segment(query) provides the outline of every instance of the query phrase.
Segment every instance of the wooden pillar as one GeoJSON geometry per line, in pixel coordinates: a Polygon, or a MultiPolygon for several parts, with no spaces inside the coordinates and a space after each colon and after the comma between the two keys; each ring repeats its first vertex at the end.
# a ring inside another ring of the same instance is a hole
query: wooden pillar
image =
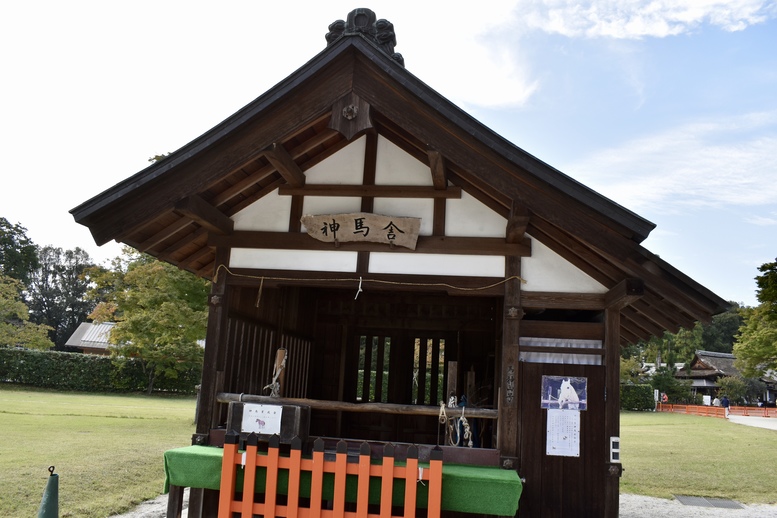
{"type": "MultiPolygon", "coordinates": [[[[519,352],[519,329],[522,316],[520,280],[516,278],[508,281],[505,286],[501,351],[499,366],[499,388],[497,446],[503,458],[503,468],[518,469],[516,462],[519,450],[520,423],[519,418],[518,362],[519,352]]],[[[507,278],[514,276],[519,277],[521,272],[521,257],[505,257],[507,278]]]]}
{"type": "MultiPolygon", "coordinates": [[[[192,444],[207,444],[209,430],[218,424],[215,421],[217,413],[216,394],[223,389],[223,375],[225,360],[225,346],[228,323],[229,289],[227,285],[227,272],[218,269],[219,265],[229,266],[230,248],[217,248],[216,253],[214,279],[208,301],[209,309],[204,358],[195,434],[192,438],[192,444]]],[[[218,492],[191,488],[189,500],[189,516],[193,518],[209,515],[210,511],[218,501],[218,492]]]]}
{"type": "Polygon", "coordinates": [[[216,405],[215,396],[220,389],[217,385],[217,381],[223,378],[223,374],[225,359],[225,344],[228,322],[228,302],[229,290],[227,284],[227,273],[217,268],[222,264],[228,267],[229,255],[229,248],[218,248],[216,254],[216,273],[215,280],[211,285],[211,290],[208,301],[209,309],[200,396],[199,409],[196,425],[196,432],[192,442],[199,443],[204,443],[203,435],[207,438],[208,431],[217,424],[213,422],[215,415],[216,405]]]}
{"type": "Polygon", "coordinates": [[[605,409],[605,437],[601,439],[606,441],[605,462],[608,472],[605,478],[605,518],[617,518],[619,511],[619,483],[621,472],[621,465],[610,464],[610,437],[619,437],[620,433],[620,310],[617,306],[605,309],[605,392],[606,396],[605,409]]]}

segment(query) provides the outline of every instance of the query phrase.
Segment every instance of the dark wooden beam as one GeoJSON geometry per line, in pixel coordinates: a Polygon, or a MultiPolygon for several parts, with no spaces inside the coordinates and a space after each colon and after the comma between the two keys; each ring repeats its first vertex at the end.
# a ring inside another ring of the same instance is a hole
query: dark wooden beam
{"type": "Polygon", "coordinates": [[[305,185],[305,175],[289,153],[283,145],[276,142],[264,150],[264,155],[268,160],[277,170],[290,186],[300,187],[305,185]]]}
{"type": "MultiPolygon", "coordinates": [[[[519,410],[522,404],[529,404],[521,401],[521,381],[519,377],[519,338],[523,330],[521,294],[521,280],[514,278],[505,283],[502,316],[502,339],[498,357],[497,377],[499,397],[498,401],[497,446],[503,457],[517,459],[520,451],[521,423],[519,410]]],[[[521,276],[521,260],[515,257],[505,257],[505,271],[507,278],[521,276]]],[[[504,468],[517,469],[516,465],[505,465],[504,468]]]]}
{"type": "Polygon", "coordinates": [[[190,218],[182,217],[172,224],[167,226],[150,237],[146,239],[135,248],[142,252],[146,252],[155,247],[164,241],[193,224],[190,218]]]}
{"type": "Polygon", "coordinates": [[[303,187],[281,186],[279,190],[279,195],[330,196],[355,197],[419,198],[440,198],[461,199],[461,189],[457,187],[451,187],[443,191],[437,190],[432,187],[420,186],[376,185],[332,185],[322,184],[312,185],[308,184],[303,187]]]}
{"type": "Polygon", "coordinates": [[[529,337],[552,338],[570,338],[600,340],[604,340],[605,332],[604,326],[600,323],[582,322],[537,321],[524,319],[521,324],[521,336],[529,337]]]}
{"type": "Polygon", "coordinates": [[[340,133],[350,142],[355,135],[372,128],[372,122],[370,116],[370,106],[368,102],[362,99],[352,91],[333,103],[331,116],[329,127],[340,133]]]}
{"type": "MultiPolygon", "coordinates": [[[[342,251],[408,253],[487,255],[499,255],[515,257],[527,257],[532,254],[529,239],[519,244],[510,244],[499,238],[456,237],[436,236],[419,236],[415,251],[400,247],[391,248],[381,243],[359,243],[355,242],[339,243],[337,249],[342,251]]],[[[335,244],[318,241],[304,233],[269,232],[257,231],[238,231],[228,236],[213,235],[209,236],[208,245],[235,248],[275,249],[296,250],[336,250],[335,244]]]]}
{"type": "Polygon", "coordinates": [[[588,294],[548,292],[538,292],[522,291],[522,303],[524,308],[562,309],[585,310],[602,310],[606,307],[604,294],[588,294]]]}
{"type": "Polygon", "coordinates": [[[182,237],[159,252],[158,256],[175,264],[177,262],[171,260],[171,255],[177,253],[182,248],[192,244],[199,238],[205,237],[208,231],[204,228],[200,227],[192,232],[182,237]]]}
{"type": "Polygon", "coordinates": [[[527,227],[530,219],[528,209],[524,206],[514,201],[511,208],[510,215],[508,219],[506,231],[506,239],[508,243],[521,242],[524,238],[527,227]]]}
{"type": "MultiPolygon", "coordinates": [[[[606,352],[604,360],[606,377],[605,382],[605,431],[604,436],[597,439],[605,442],[605,458],[599,460],[606,462],[606,466],[610,466],[610,437],[620,437],[620,380],[619,376],[620,368],[621,318],[617,306],[613,305],[605,311],[605,334],[604,347],[606,352]]],[[[621,471],[620,463],[612,466],[612,470],[608,470],[608,474],[605,478],[605,495],[604,518],[617,518],[619,513],[619,479],[621,471]]]]}
{"type": "MultiPolygon", "coordinates": [[[[272,164],[268,164],[261,167],[214,197],[213,204],[218,206],[239,195],[247,189],[259,182],[277,170],[272,164]]],[[[305,141],[301,144],[293,148],[290,154],[295,160],[301,156],[307,153],[337,136],[336,133],[330,130],[326,130],[305,141]]],[[[237,173],[237,170],[229,174],[237,173]]]]}
{"type": "Polygon", "coordinates": [[[234,228],[234,222],[229,217],[197,195],[193,195],[182,199],[175,204],[175,211],[182,215],[191,219],[210,232],[222,234],[230,234],[234,228]]]}
{"type": "Polygon", "coordinates": [[[605,303],[608,308],[617,309],[621,309],[630,305],[643,296],[645,292],[644,282],[640,279],[633,278],[629,278],[622,281],[608,291],[605,296],[605,303]]]}
{"type": "Polygon", "coordinates": [[[447,187],[447,179],[445,169],[445,160],[440,152],[430,148],[427,153],[429,161],[430,169],[433,182],[434,188],[438,190],[445,190],[447,187]]]}
{"type": "Polygon", "coordinates": [[[247,189],[259,182],[276,171],[275,167],[269,164],[258,169],[222,192],[216,195],[213,200],[213,204],[218,207],[235,197],[239,195],[247,189]]]}

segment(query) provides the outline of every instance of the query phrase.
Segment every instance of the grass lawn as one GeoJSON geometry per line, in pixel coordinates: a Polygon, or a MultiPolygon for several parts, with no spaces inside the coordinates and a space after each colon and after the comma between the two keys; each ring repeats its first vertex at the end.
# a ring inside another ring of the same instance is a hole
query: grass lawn
{"type": "Polygon", "coordinates": [[[734,424],[723,419],[665,413],[637,412],[623,412],[621,416],[621,455],[625,470],[621,482],[621,492],[668,498],[675,494],[733,499],[745,503],[777,503],[777,471],[774,466],[777,455],[777,431],[734,424]]]}
{"type": "Polygon", "coordinates": [[[130,509],[142,501],[158,496],[163,490],[164,475],[162,454],[165,450],[190,444],[194,426],[195,397],[171,398],[125,395],[80,394],[41,391],[0,384],[0,516],[36,516],[48,475],[48,467],[53,464],[59,477],[59,508],[61,517],[104,517],[130,509]]]}
{"type": "MultiPolygon", "coordinates": [[[[104,517],[126,511],[143,501],[156,497],[162,492],[164,478],[162,454],[165,450],[190,444],[195,406],[194,398],[168,398],[137,395],[104,395],[48,392],[0,384],[0,516],[35,516],[47,481],[49,465],[54,465],[60,477],[59,504],[61,517],[104,517]]],[[[777,431],[737,425],[720,419],[664,413],[627,413],[621,415],[622,456],[625,469],[620,491],[666,498],[676,494],[729,498],[746,503],[777,503],[777,471],[773,468],[777,453],[777,431]]]]}

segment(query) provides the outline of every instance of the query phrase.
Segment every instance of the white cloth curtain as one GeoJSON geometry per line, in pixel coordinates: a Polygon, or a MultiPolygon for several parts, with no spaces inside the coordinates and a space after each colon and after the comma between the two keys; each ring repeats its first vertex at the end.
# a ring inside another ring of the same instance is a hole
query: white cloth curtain
{"type": "MultiPolygon", "coordinates": [[[[602,355],[584,354],[521,351],[518,360],[534,363],[572,364],[575,365],[602,365],[602,355]]],[[[603,345],[602,340],[574,339],[554,338],[522,337],[519,340],[519,345],[567,348],[591,348],[602,349],[603,345]]]]}

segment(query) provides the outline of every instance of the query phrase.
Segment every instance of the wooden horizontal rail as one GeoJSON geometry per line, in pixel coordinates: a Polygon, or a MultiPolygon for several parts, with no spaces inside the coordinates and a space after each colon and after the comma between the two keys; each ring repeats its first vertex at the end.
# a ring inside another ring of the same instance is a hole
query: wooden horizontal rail
{"type": "MultiPolygon", "coordinates": [[[[418,405],[406,405],[383,403],[358,403],[300,398],[280,398],[258,395],[230,393],[218,393],[216,398],[219,403],[239,402],[284,405],[301,405],[308,406],[313,409],[336,411],[414,415],[439,416],[440,406],[418,405]]],[[[473,418],[498,419],[498,413],[497,409],[491,409],[467,407],[459,407],[451,409],[446,407],[447,414],[459,416],[464,409],[464,417],[473,418]]]]}

